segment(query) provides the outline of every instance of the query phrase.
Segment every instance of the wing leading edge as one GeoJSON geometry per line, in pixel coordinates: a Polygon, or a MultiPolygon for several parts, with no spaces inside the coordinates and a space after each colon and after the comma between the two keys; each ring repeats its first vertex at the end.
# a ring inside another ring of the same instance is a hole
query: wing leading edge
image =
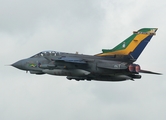
{"type": "Polygon", "coordinates": [[[62,61],[72,63],[83,64],[87,64],[86,61],[85,61],[82,59],[74,57],[64,57],[66,56],[62,57],[58,59],[53,59],[56,61],[62,61]]]}

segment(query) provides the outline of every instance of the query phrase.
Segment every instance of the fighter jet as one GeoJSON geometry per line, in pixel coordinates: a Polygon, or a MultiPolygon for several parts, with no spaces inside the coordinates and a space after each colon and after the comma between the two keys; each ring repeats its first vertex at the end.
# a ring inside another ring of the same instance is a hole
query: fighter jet
{"type": "Polygon", "coordinates": [[[85,80],[89,81],[93,80],[100,81],[122,81],[129,80],[140,79],[141,77],[140,73],[146,73],[151,74],[162,75],[159,73],[141,69],[140,65],[134,63],[138,58],[146,46],[154,35],[156,34],[157,28],[143,28],[141,29],[133,32],[133,34],[122,42],[112,49],[102,49],[102,53],[97,54],[93,55],[86,55],[75,53],[69,53],[53,51],[44,51],[34,55],[32,57],[25,59],[23,59],[11,65],[12,66],[21,70],[28,71],[32,74],[35,74],[40,75],[45,74],[61,76],[66,76],[67,79],[70,80],[74,79],[78,81],[81,80],[85,80]]]}

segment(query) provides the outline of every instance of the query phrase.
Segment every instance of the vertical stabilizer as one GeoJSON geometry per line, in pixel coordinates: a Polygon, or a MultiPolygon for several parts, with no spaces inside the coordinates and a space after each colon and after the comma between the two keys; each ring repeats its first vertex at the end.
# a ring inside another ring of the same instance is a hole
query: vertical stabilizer
{"type": "Polygon", "coordinates": [[[97,55],[98,56],[104,56],[121,55],[129,55],[134,59],[136,60],[140,55],[148,43],[155,34],[157,30],[157,28],[143,28],[137,31],[134,31],[132,35],[128,38],[122,42],[112,49],[102,49],[102,53],[97,55]]]}

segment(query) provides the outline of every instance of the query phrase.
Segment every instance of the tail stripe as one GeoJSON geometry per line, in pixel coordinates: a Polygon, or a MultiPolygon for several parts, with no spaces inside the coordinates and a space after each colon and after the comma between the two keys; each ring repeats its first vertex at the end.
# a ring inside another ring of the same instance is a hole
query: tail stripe
{"type": "Polygon", "coordinates": [[[134,50],[134,51],[129,54],[133,55],[131,56],[134,57],[134,59],[137,59],[144,49],[153,36],[149,36],[142,41],[141,42],[134,50]]]}

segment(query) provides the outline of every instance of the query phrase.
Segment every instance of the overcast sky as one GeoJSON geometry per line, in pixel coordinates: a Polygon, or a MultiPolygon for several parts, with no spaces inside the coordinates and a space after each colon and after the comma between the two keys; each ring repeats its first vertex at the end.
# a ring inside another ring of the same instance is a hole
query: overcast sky
{"type": "Polygon", "coordinates": [[[166,59],[165,55],[166,25],[166,1],[160,0],[73,0],[1,0],[0,3],[0,59],[0,120],[123,120],[166,120],[166,82],[165,71],[166,65],[165,63],[166,59]],[[60,51],[74,53],[77,51],[84,54],[95,54],[100,53],[102,48],[112,48],[123,40],[130,36],[132,32],[144,27],[152,27],[159,28],[156,36],[154,36],[144,51],[136,62],[141,65],[142,69],[145,69],[163,73],[164,75],[160,76],[142,74],[143,78],[135,81],[116,82],[76,81],[68,81],[66,77],[62,77],[47,75],[40,75],[42,76],[33,75],[6,65],[13,63],[21,59],[29,57],[41,51],[50,50],[60,51]]]}

